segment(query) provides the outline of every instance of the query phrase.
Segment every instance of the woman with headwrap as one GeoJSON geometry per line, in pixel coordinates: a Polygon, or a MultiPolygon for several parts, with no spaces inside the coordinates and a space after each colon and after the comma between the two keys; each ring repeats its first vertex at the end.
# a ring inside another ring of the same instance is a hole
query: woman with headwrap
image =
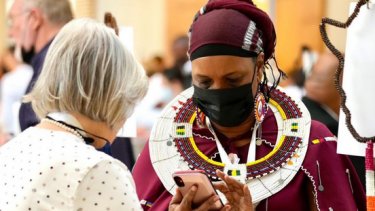
{"type": "MultiPolygon", "coordinates": [[[[365,210],[365,194],[353,167],[347,157],[336,153],[336,139],[323,124],[311,120],[309,113],[303,103],[288,96],[277,88],[280,76],[269,85],[265,72],[265,67],[274,56],[276,36],[273,24],[268,15],[259,9],[249,0],[212,0],[198,12],[190,30],[190,43],[189,54],[192,65],[193,87],[183,92],[167,106],[154,127],[149,141],[138,159],[133,171],[138,195],[145,210],[166,210],[176,189],[171,174],[178,170],[196,169],[205,171],[212,181],[220,180],[215,173],[218,169],[246,184],[250,190],[253,206],[257,210],[365,210]]],[[[228,198],[230,204],[236,202],[228,198]]]]}

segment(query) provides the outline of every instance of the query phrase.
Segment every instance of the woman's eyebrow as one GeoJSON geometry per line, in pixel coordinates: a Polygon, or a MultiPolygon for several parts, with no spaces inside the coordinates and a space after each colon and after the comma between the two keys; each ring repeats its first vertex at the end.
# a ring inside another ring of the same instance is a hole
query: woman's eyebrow
{"type": "Polygon", "coordinates": [[[206,79],[210,79],[210,77],[205,75],[200,74],[196,74],[197,77],[206,79]]]}
{"type": "Polygon", "coordinates": [[[234,71],[229,73],[228,73],[224,75],[224,77],[233,76],[242,76],[246,74],[245,72],[241,71],[234,71]]]}

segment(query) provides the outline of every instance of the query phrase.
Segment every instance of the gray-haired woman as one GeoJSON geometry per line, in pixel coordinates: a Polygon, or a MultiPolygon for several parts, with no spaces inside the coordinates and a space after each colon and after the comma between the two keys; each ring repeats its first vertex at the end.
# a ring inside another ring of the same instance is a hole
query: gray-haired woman
{"type": "Polygon", "coordinates": [[[28,129],[0,148],[0,210],[122,210],[141,209],[135,190],[133,179],[125,165],[100,151],[105,152],[121,127],[132,112],[135,105],[145,94],[147,89],[147,78],[142,68],[121,43],[114,31],[104,25],[88,19],[79,19],[68,23],[59,33],[54,40],[47,54],[46,60],[40,76],[32,92],[24,99],[32,104],[34,110],[42,121],[36,126],[28,129]]]}

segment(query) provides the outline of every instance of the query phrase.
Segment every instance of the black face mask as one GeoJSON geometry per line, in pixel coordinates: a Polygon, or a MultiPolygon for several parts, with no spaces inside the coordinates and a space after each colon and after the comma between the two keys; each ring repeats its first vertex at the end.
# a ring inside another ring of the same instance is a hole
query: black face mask
{"type": "Polygon", "coordinates": [[[31,61],[35,54],[35,50],[33,46],[29,51],[26,51],[22,46],[21,50],[21,54],[23,62],[27,64],[31,64],[31,61]]]}
{"type": "Polygon", "coordinates": [[[213,121],[218,124],[225,127],[231,127],[238,126],[248,118],[254,107],[254,98],[252,92],[252,83],[250,83],[239,87],[226,89],[216,89],[212,90],[208,89],[202,89],[194,85],[194,90],[193,99],[197,106],[203,111],[205,115],[209,117],[211,121],[213,121]]]}

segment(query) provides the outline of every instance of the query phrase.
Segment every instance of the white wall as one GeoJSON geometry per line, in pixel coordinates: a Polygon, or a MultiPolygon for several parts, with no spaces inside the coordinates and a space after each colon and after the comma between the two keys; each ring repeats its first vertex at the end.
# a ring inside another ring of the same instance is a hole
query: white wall
{"type": "Polygon", "coordinates": [[[164,53],[165,41],[165,20],[164,11],[165,9],[164,0],[96,0],[97,11],[96,12],[96,16],[98,20],[102,20],[106,11],[111,12],[116,17],[119,26],[130,26],[134,27],[134,52],[138,59],[142,59],[153,55],[157,53],[164,53]]]}

